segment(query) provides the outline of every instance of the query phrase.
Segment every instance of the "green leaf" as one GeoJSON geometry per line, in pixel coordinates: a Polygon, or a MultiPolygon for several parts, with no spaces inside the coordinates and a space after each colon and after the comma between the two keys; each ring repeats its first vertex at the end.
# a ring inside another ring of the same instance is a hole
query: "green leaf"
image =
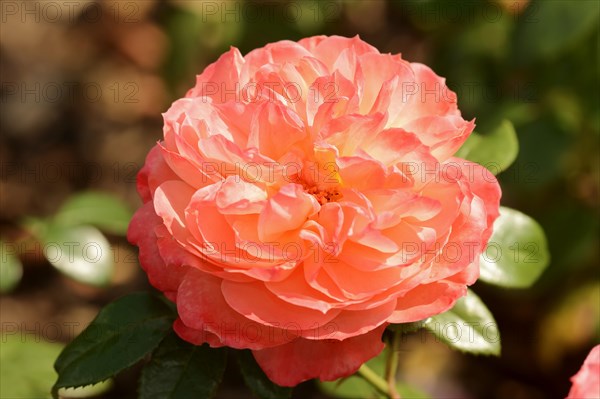
{"type": "MultiPolygon", "coordinates": [[[[359,398],[385,399],[387,397],[376,390],[373,386],[358,375],[352,375],[352,376],[329,382],[317,382],[320,389],[326,394],[333,397],[340,398],[354,399],[359,398]]],[[[401,382],[397,382],[396,387],[401,398],[422,399],[429,399],[429,395],[407,384],[401,382]]],[[[385,372],[385,366],[389,351],[387,346],[380,355],[366,362],[367,366],[378,375],[383,376],[385,372]]]]}
{"type": "Polygon", "coordinates": [[[23,267],[19,259],[16,255],[16,244],[7,244],[0,240],[0,293],[5,293],[9,292],[15,288],[21,280],[23,272],[23,267]],[[13,247],[14,251],[10,248],[13,247]]]}
{"type": "Polygon", "coordinates": [[[507,169],[515,160],[519,150],[519,146],[517,136],[512,123],[505,119],[498,127],[488,134],[483,135],[473,132],[457,152],[455,156],[475,162],[489,169],[492,173],[496,175],[507,169]]]}
{"type": "Polygon", "coordinates": [[[48,226],[39,238],[43,244],[43,254],[51,264],[64,274],[80,282],[96,286],[104,286],[109,283],[114,270],[113,256],[111,246],[103,234],[93,226],[78,226],[68,227],[54,224],[48,226]]]}
{"type": "Polygon", "coordinates": [[[135,293],[119,299],[103,308],[98,315],[86,329],[65,348],[56,361],[54,366],[59,376],[53,388],[53,393],[55,397],[59,388],[84,386],[105,380],[132,366],[153,350],[171,329],[174,317],[170,308],[160,299],[147,293],[135,293]]]}
{"type": "Polygon", "coordinates": [[[17,331],[5,331],[3,326],[0,359],[0,398],[49,398],[51,385],[56,378],[56,374],[52,367],[53,362],[63,348],[61,344],[47,342],[40,340],[40,337],[30,334],[22,334],[17,331]]]}
{"type": "Polygon", "coordinates": [[[415,322],[403,323],[392,324],[388,326],[388,330],[396,331],[402,334],[405,334],[415,332],[425,327],[426,322],[427,324],[427,319],[415,322]]]}
{"type": "Polygon", "coordinates": [[[492,315],[480,298],[469,289],[467,295],[459,299],[449,311],[431,317],[425,325],[435,336],[452,348],[467,352],[477,354],[500,355],[500,338],[497,325],[492,315]]]}
{"type": "Polygon", "coordinates": [[[127,228],[132,215],[130,209],[119,199],[109,194],[98,192],[85,192],[73,196],[67,200],[54,216],[54,223],[64,226],[75,226],[87,224],[95,226],[104,231],[115,234],[122,235],[126,234],[127,228]]]}
{"type": "Polygon", "coordinates": [[[213,349],[206,345],[196,346],[182,340],[173,332],[164,339],[153,353],[151,361],[144,367],[140,381],[139,399],[163,399],[210,398],[214,396],[222,379],[226,364],[226,351],[222,348],[213,349]]]}
{"type": "Polygon", "coordinates": [[[255,360],[250,350],[244,350],[242,351],[237,351],[237,359],[243,377],[246,384],[257,398],[264,399],[282,399],[289,398],[292,392],[292,388],[278,386],[269,379],[258,365],[255,360]]]}
{"type": "Polygon", "coordinates": [[[592,33],[597,27],[598,19],[600,15],[600,4],[596,1],[579,1],[575,4],[568,1],[539,1],[531,1],[529,6],[519,18],[519,22],[515,34],[515,46],[516,58],[526,63],[533,61],[547,59],[555,56],[587,35],[592,33]]]}
{"type": "Polygon", "coordinates": [[[548,265],[550,260],[546,238],[543,230],[537,222],[528,216],[518,211],[504,207],[500,207],[500,216],[494,223],[493,232],[485,252],[481,255],[480,268],[480,279],[488,283],[511,288],[526,288],[532,285],[539,277],[548,265]]]}

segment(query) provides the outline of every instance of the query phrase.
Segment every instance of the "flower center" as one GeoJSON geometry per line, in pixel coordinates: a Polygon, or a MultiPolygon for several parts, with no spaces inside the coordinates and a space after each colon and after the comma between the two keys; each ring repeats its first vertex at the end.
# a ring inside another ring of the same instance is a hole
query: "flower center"
{"type": "Polygon", "coordinates": [[[325,189],[321,189],[315,186],[308,187],[304,186],[305,191],[309,194],[313,195],[321,205],[323,205],[329,202],[335,202],[343,198],[342,192],[341,194],[336,187],[332,187],[325,189]]]}

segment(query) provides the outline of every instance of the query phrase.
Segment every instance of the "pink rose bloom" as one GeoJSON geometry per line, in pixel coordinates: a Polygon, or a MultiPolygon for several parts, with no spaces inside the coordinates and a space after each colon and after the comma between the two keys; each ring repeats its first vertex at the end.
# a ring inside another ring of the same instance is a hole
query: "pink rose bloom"
{"type": "Polygon", "coordinates": [[[479,256],[485,247],[499,212],[500,185],[485,168],[452,156],[473,130],[474,122],[462,119],[454,94],[428,66],[403,60],[400,55],[383,54],[357,37],[351,38],[318,36],[296,42],[280,41],[243,55],[234,47],[205,69],[189,92],[164,114],[164,138],[150,152],[138,177],[138,189],[144,203],[131,222],[127,238],[139,247],[141,263],[152,285],[176,303],[179,317],[173,329],[189,343],[249,349],[269,378],[280,385],[292,386],[309,379],[333,380],[351,374],[383,349],[381,335],[388,324],[418,321],[448,310],[479,277],[479,256]]]}
{"type": "Polygon", "coordinates": [[[600,345],[596,345],[590,352],[579,371],[571,378],[572,386],[566,399],[600,399],[600,345]]]}

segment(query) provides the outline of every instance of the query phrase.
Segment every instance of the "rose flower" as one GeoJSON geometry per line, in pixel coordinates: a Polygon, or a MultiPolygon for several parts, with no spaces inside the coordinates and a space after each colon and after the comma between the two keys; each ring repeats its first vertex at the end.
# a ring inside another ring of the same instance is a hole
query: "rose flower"
{"type": "Polygon", "coordinates": [[[600,398],[600,345],[596,345],[590,352],[584,362],[580,370],[571,378],[572,386],[566,399],[589,399],[600,398]]]}
{"type": "Polygon", "coordinates": [[[428,66],[403,60],[400,55],[383,54],[358,38],[318,37],[273,43],[242,56],[234,47],[197,76],[196,85],[164,114],[164,139],[152,148],[138,177],[138,190],[144,203],[131,222],[127,238],[139,247],[139,258],[151,284],[176,303],[179,317],[173,326],[178,335],[191,343],[249,349],[270,380],[289,387],[312,378],[331,380],[352,374],[365,362],[383,350],[382,333],[388,324],[418,321],[450,309],[479,276],[479,257],[492,233],[492,224],[499,214],[500,185],[484,167],[452,156],[473,130],[474,122],[462,119],[455,95],[428,66]]]}

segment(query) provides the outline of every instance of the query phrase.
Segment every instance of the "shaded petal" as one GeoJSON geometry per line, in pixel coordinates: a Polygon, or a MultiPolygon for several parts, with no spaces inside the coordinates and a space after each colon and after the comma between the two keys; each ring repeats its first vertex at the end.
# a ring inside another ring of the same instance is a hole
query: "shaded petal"
{"type": "Polygon", "coordinates": [[[282,330],[252,321],[232,309],[225,300],[221,291],[221,280],[203,272],[195,271],[190,272],[180,286],[177,296],[177,308],[180,319],[184,325],[199,332],[206,331],[214,334],[223,345],[238,349],[260,349],[280,345],[295,338],[295,336],[289,336],[282,330]]]}
{"type": "Polygon", "coordinates": [[[343,310],[337,317],[313,332],[308,332],[302,336],[307,339],[328,339],[345,340],[368,333],[385,323],[396,307],[396,299],[391,299],[380,305],[371,307],[366,310],[343,310]]]}
{"type": "Polygon", "coordinates": [[[185,211],[194,193],[194,189],[186,183],[176,180],[164,181],[155,191],[153,201],[156,214],[162,218],[165,226],[172,235],[181,242],[185,242],[190,233],[186,226],[185,219],[185,211]]]}
{"type": "Polygon", "coordinates": [[[260,215],[258,223],[258,228],[260,240],[264,242],[276,241],[283,233],[299,229],[306,221],[311,216],[317,213],[319,208],[319,204],[313,196],[305,193],[301,185],[295,184],[288,184],[280,188],[280,191],[269,199],[260,215]]]}
{"type": "Polygon", "coordinates": [[[137,175],[137,190],[144,203],[151,200],[157,188],[162,182],[172,180],[178,180],[179,178],[168,165],[165,161],[159,144],[156,144],[149,152],[146,158],[144,165],[137,175]]]}
{"type": "Polygon", "coordinates": [[[201,345],[205,343],[208,343],[210,347],[214,348],[223,347],[224,345],[220,340],[218,336],[208,331],[204,330],[197,330],[186,326],[180,318],[177,318],[172,326],[174,330],[180,338],[195,345],[201,345]]]}
{"type": "Polygon", "coordinates": [[[292,145],[304,139],[306,134],[302,120],[290,109],[279,103],[272,101],[266,101],[255,111],[250,127],[250,134],[248,140],[248,146],[258,148],[262,154],[274,160],[278,160],[289,151],[292,145]]]}
{"type": "Polygon", "coordinates": [[[314,309],[319,311],[325,313],[337,306],[345,306],[344,302],[337,301],[310,286],[307,282],[305,278],[304,272],[302,267],[296,267],[294,271],[286,278],[281,281],[273,282],[266,282],[265,287],[280,299],[294,305],[314,309]]]}
{"type": "Polygon", "coordinates": [[[254,357],[267,376],[275,383],[282,386],[294,386],[300,383],[314,378],[318,378],[323,381],[330,381],[353,374],[365,362],[379,354],[384,348],[381,338],[385,325],[370,332],[341,341],[331,340],[310,340],[299,338],[287,344],[263,350],[253,351],[254,357]]]}
{"type": "Polygon", "coordinates": [[[461,168],[463,180],[467,182],[470,190],[474,195],[482,199],[485,207],[487,227],[483,233],[482,241],[482,245],[486,245],[492,233],[493,225],[494,221],[499,217],[499,206],[501,195],[501,188],[495,176],[488,170],[484,167],[476,163],[457,158],[451,158],[449,162],[456,164],[461,168]]]}
{"type": "Polygon", "coordinates": [[[215,203],[217,207],[222,214],[241,214],[260,213],[267,199],[267,194],[265,190],[257,185],[243,181],[239,176],[229,176],[220,187],[215,196],[215,203]]]}
{"type": "Polygon", "coordinates": [[[153,203],[147,203],[137,210],[132,219],[128,228],[127,235],[129,242],[139,247],[139,260],[141,266],[147,274],[150,284],[163,292],[172,298],[178,288],[180,283],[189,269],[180,265],[167,265],[161,256],[158,246],[155,230],[158,226],[162,226],[162,219],[154,213],[153,203]]]}
{"type": "Polygon", "coordinates": [[[245,317],[260,324],[296,331],[299,333],[303,330],[310,330],[326,324],[339,314],[340,310],[331,310],[325,314],[317,310],[299,306],[293,305],[280,299],[268,290],[263,282],[249,283],[239,283],[228,281],[222,281],[222,293],[229,306],[245,317]]]}

